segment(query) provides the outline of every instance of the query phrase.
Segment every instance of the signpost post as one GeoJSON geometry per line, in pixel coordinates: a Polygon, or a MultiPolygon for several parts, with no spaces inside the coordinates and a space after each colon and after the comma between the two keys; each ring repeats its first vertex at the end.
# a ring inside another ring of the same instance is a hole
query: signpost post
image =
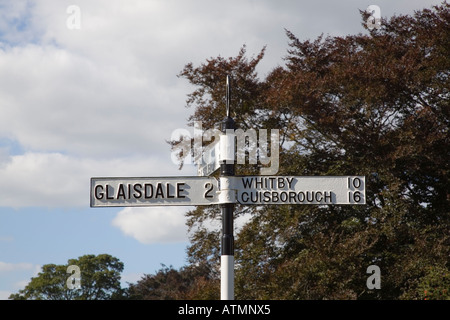
{"type": "Polygon", "coordinates": [[[234,163],[236,154],[235,151],[235,137],[234,133],[235,127],[235,122],[230,116],[230,87],[229,78],[227,75],[226,98],[227,111],[226,113],[227,117],[222,124],[222,134],[220,138],[220,152],[219,156],[220,166],[220,196],[222,215],[222,228],[221,251],[221,300],[234,300],[234,252],[233,217],[235,198],[235,193],[232,187],[232,178],[235,174],[235,167],[234,163]]]}
{"type": "Polygon", "coordinates": [[[226,118],[222,123],[220,141],[214,141],[215,145],[209,149],[213,154],[209,155],[210,163],[200,164],[198,172],[201,176],[195,177],[113,177],[91,178],[90,201],[91,207],[121,207],[221,205],[222,214],[221,265],[221,300],[234,300],[234,237],[233,233],[234,207],[236,203],[243,205],[264,205],[273,204],[298,205],[302,204],[317,205],[361,205],[366,203],[364,176],[235,176],[236,144],[235,123],[230,114],[230,81],[227,75],[226,100],[226,118]],[[209,176],[220,168],[219,180],[209,176]]]}

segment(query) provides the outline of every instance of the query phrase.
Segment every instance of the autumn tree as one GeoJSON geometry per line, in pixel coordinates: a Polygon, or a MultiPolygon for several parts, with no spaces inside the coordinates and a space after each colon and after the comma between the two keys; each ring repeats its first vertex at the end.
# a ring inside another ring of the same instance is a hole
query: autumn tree
{"type": "MultiPolygon", "coordinates": [[[[275,68],[262,80],[256,72],[258,63],[264,58],[264,50],[248,59],[245,46],[232,58],[212,57],[198,67],[188,63],[180,74],[197,88],[188,96],[187,105],[196,109],[189,121],[203,121],[203,128],[211,128],[225,117],[225,74],[233,78],[232,115],[240,129],[280,129],[280,175],[365,175],[367,206],[357,206],[236,206],[236,217],[247,216],[250,220],[235,234],[236,256],[236,299],[425,299],[431,290],[442,293],[438,297],[450,297],[444,291],[448,282],[449,260],[449,214],[450,190],[449,182],[450,20],[449,3],[383,20],[381,27],[362,34],[339,37],[319,37],[314,40],[301,41],[291,32],[286,30],[289,46],[284,65],[275,68]],[[381,290],[367,289],[367,268],[376,264],[381,270],[381,290]]],[[[220,220],[220,209],[215,207],[198,207],[187,214],[192,238],[188,253],[191,264],[206,263],[217,271],[219,260],[220,231],[208,227],[210,220],[220,220]]],[[[236,174],[257,174],[259,165],[239,165],[236,174]]],[[[364,29],[367,15],[362,11],[364,29]]]]}
{"type": "Polygon", "coordinates": [[[130,300],[169,300],[204,299],[202,300],[219,299],[220,286],[217,280],[217,276],[212,276],[209,266],[203,265],[195,266],[193,265],[185,266],[176,271],[172,266],[168,267],[164,265],[154,274],[147,274],[134,284],[130,284],[128,291],[130,300]]]}

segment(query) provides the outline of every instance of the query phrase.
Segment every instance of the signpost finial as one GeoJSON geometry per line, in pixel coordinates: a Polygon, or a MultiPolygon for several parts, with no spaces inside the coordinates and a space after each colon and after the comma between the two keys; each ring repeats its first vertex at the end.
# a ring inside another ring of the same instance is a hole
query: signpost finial
{"type": "Polygon", "coordinates": [[[230,78],[228,74],[226,77],[226,116],[229,117],[230,117],[230,83],[230,78]]]}

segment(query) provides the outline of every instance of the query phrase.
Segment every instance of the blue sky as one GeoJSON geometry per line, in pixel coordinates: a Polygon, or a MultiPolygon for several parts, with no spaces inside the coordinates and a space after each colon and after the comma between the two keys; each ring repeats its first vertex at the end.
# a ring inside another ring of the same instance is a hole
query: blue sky
{"type": "Polygon", "coordinates": [[[311,39],[323,34],[331,36],[364,33],[359,12],[372,4],[379,5],[383,18],[428,7],[440,1],[328,1],[233,1],[179,0],[160,1],[84,0],[0,0],[0,300],[23,288],[45,263],[66,264],[67,260],[87,254],[108,253],[120,259],[126,265],[122,277],[123,283],[138,281],[144,274],[153,273],[164,264],[178,268],[186,264],[187,231],[184,215],[189,207],[121,208],[89,208],[89,178],[105,176],[161,176],[196,175],[195,166],[186,166],[181,172],[172,160],[169,147],[166,142],[176,129],[189,129],[185,121],[194,110],[185,108],[186,95],[194,89],[177,75],[188,62],[198,64],[211,57],[236,55],[245,43],[249,55],[254,55],[267,45],[266,56],[257,69],[263,78],[272,68],[282,64],[287,48],[286,28],[302,39],[311,39]],[[66,9],[73,5],[79,9],[79,19],[66,9]]]}

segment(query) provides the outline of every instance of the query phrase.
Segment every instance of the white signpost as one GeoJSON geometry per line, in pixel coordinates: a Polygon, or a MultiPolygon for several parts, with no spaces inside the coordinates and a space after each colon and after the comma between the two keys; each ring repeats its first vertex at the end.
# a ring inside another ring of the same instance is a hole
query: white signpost
{"type": "Polygon", "coordinates": [[[137,178],[120,178],[91,178],[91,207],[123,207],[168,206],[188,206],[209,205],[218,203],[218,183],[216,179],[211,177],[159,177],[137,178]]]}
{"type": "MultiPolygon", "coordinates": [[[[301,204],[332,205],[365,204],[365,176],[231,176],[226,178],[227,191],[232,193],[226,203],[239,203],[245,205],[261,205],[278,204],[292,205],[301,204]]],[[[215,177],[165,177],[127,178],[112,177],[110,178],[91,178],[91,207],[131,207],[160,206],[195,206],[220,204],[224,202],[220,197],[221,184],[215,177]]]]}
{"type": "Polygon", "coordinates": [[[237,192],[237,201],[241,204],[289,204],[293,205],[298,204],[314,204],[318,205],[327,204],[341,205],[350,204],[365,204],[365,177],[361,176],[244,176],[242,177],[235,177],[235,185],[237,192]]]}
{"type": "Polygon", "coordinates": [[[91,178],[90,201],[91,207],[123,207],[220,205],[222,210],[221,271],[221,299],[229,300],[234,299],[234,257],[233,212],[235,203],[246,205],[299,205],[303,204],[316,205],[361,205],[366,203],[365,184],[365,176],[234,176],[234,164],[236,160],[235,125],[229,111],[229,83],[227,78],[227,117],[222,124],[222,134],[219,141],[214,142],[204,149],[204,155],[198,169],[199,177],[115,177],[91,178]],[[219,180],[209,176],[220,168],[219,180]]]}

